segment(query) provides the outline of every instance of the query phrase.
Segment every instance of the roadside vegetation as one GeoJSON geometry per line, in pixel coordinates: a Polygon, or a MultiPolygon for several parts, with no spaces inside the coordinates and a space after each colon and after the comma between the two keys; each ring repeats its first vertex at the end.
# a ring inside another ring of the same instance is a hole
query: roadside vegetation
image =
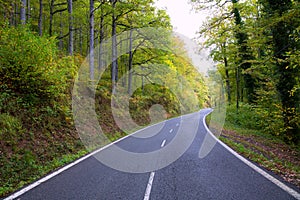
{"type": "MultiPolygon", "coordinates": [[[[216,63],[215,69],[209,71],[209,79],[216,83],[209,91],[215,90],[215,93],[211,93],[212,105],[226,104],[230,105],[230,109],[235,108],[236,116],[232,122],[245,128],[258,129],[262,133],[283,138],[286,143],[295,144],[300,144],[300,50],[300,8],[299,1],[285,0],[260,0],[244,1],[232,0],[228,1],[224,0],[206,0],[202,1],[194,0],[190,0],[196,10],[200,11],[204,10],[208,10],[213,13],[207,19],[200,28],[199,36],[206,38],[201,43],[202,47],[210,50],[210,56],[216,63]],[[250,111],[256,112],[255,115],[245,115],[244,110],[246,105],[250,111]],[[248,121],[247,125],[242,123],[248,121]]],[[[231,115],[227,117],[231,120],[231,115]]]]}
{"type": "Polygon", "coordinates": [[[23,27],[12,28],[4,25],[0,30],[0,78],[0,143],[1,147],[0,152],[0,166],[1,179],[0,196],[17,189],[58,167],[84,154],[84,149],[78,137],[72,124],[70,89],[79,64],[83,59],[79,56],[68,56],[60,55],[57,49],[55,40],[44,37],[40,37],[23,27]]]}
{"type": "MultiPolygon", "coordinates": [[[[240,154],[264,168],[271,171],[280,176],[286,181],[299,187],[300,187],[300,145],[286,143],[284,137],[278,137],[278,133],[275,129],[272,134],[266,133],[266,129],[262,128],[268,126],[266,119],[258,114],[259,109],[252,107],[248,104],[242,104],[238,114],[234,106],[228,106],[226,114],[226,120],[221,134],[219,139],[240,154]]],[[[214,133],[217,128],[218,130],[218,124],[210,123],[210,114],[206,120],[206,121],[209,126],[210,130],[214,133]]],[[[219,113],[216,109],[214,112],[219,113]]]]}

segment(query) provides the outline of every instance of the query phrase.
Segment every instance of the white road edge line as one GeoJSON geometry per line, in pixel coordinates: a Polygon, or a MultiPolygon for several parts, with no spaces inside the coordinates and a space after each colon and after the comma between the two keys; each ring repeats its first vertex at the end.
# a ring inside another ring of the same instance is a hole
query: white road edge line
{"type": "Polygon", "coordinates": [[[159,122],[143,128],[134,132],[135,133],[130,134],[111,143],[90,153],[83,157],[67,165],[36,181],[30,184],[26,187],[12,194],[4,199],[2,200],[12,200],[20,196],[30,190],[36,187],[42,183],[50,179],[68,169],[79,163],[92,156],[109,147],[139,132],[151,127],[165,122],[173,119],[182,118],[182,117],[194,114],[201,111],[196,111],[198,112],[186,114],[184,115],[159,122]]]}
{"type": "Polygon", "coordinates": [[[172,133],[173,131],[173,129],[169,129],[171,130],[168,132],[172,133]]]}
{"type": "Polygon", "coordinates": [[[145,129],[165,122],[169,120],[164,120],[164,121],[148,126],[136,131],[135,132],[117,140],[103,147],[98,149],[75,161],[61,168],[42,178],[22,189],[12,194],[4,199],[2,200],[12,200],[20,196],[30,190],[36,187],[42,183],[45,182],[50,179],[68,169],[72,167],[90,157],[111,146],[114,144],[119,142],[145,129]]]}
{"type": "Polygon", "coordinates": [[[300,200],[300,193],[299,193],[293,189],[283,183],[260,168],[255,165],[240,155],[235,151],[217,138],[209,129],[206,124],[205,120],[206,116],[212,112],[212,111],[208,113],[203,117],[203,123],[208,133],[220,144],[231,153],[247,165],[260,174],[270,181],[275,184],[282,189],[298,200],[300,200]]]}
{"type": "Polygon", "coordinates": [[[152,187],[152,185],[154,178],[155,172],[151,172],[150,175],[147,186],[145,193],[144,200],[149,200],[152,187]]]}
{"type": "Polygon", "coordinates": [[[162,145],[161,143],[161,147],[165,147],[164,146],[166,142],[166,140],[163,140],[162,145]]]}

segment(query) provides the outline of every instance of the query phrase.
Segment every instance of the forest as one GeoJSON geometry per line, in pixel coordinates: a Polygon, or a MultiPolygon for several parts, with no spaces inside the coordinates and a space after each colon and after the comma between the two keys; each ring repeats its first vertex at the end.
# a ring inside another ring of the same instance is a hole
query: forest
{"type": "Polygon", "coordinates": [[[211,10],[212,14],[199,29],[199,47],[210,50],[210,56],[216,64],[215,69],[208,70],[208,75],[201,75],[194,67],[184,48],[184,42],[177,37],[171,34],[173,28],[166,10],[155,8],[155,0],[0,0],[0,183],[0,197],[4,196],[16,190],[67,163],[86,154],[86,150],[76,131],[72,109],[73,87],[83,63],[87,63],[85,80],[85,84],[93,86],[98,119],[104,132],[111,142],[127,134],[114,121],[111,106],[112,95],[119,83],[131,97],[129,105],[132,118],[141,127],[151,122],[148,110],[155,104],[160,104],[165,108],[167,118],[196,111],[201,108],[223,104],[227,106],[227,121],[240,127],[273,136],[291,146],[299,146],[300,134],[300,2],[292,0],[188,0],[194,11],[211,10]],[[182,98],[178,98],[170,88],[155,83],[151,78],[156,72],[163,81],[177,86],[180,81],[178,77],[183,77],[197,97],[197,102],[178,102],[185,97],[187,88],[175,87],[175,92],[182,93],[182,98]],[[218,82],[222,89],[211,92],[207,81],[218,82]],[[168,71],[161,69],[161,65],[168,66],[168,71]],[[172,50],[157,47],[162,44],[172,50]],[[145,29],[149,30],[146,35],[141,30],[145,29]],[[123,48],[129,49],[121,54],[123,48]],[[221,80],[216,74],[221,74],[221,80]],[[98,82],[100,72],[102,76],[98,82]],[[137,85],[142,86],[134,90],[137,85]]]}
{"type": "MultiPolygon", "coordinates": [[[[300,23],[299,16],[300,12],[299,1],[281,0],[272,1],[264,0],[238,1],[239,0],[225,1],[219,0],[215,1],[209,0],[204,1],[192,0],[193,8],[199,11],[207,9],[212,9],[213,15],[207,19],[199,31],[199,35],[205,38],[205,42],[201,43],[202,48],[209,48],[213,59],[217,64],[217,71],[222,74],[223,85],[227,103],[234,106],[237,112],[244,103],[251,107],[257,117],[250,126],[261,129],[268,134],[273,134],[283,138],[286,142],[299,143],[300,133],[300,120],[299,116],[300,106],[300,93],[299,88],[300,66],[299,68],[300,23]]],[[[211,71],[213,77],[214,71],[211,71]]]]}

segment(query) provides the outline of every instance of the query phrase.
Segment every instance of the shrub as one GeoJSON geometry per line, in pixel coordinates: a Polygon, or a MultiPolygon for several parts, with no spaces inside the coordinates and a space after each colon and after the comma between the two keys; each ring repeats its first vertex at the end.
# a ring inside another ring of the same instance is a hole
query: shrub
{"type": "Polygon", "coordinates": [[[74,69],[76,69],[68,57],[62,58],[58,57],[55,38],[47,38],[38,36],[23,27],[2,27],[0,30],[0,80],[1,90],[5,89],[6,91],[10,91],[10,93],[22,98],[24,102],[35,103],[45,101],[50,101],[62,95],[65,91],[66,87],[68,83],[67,79],[74,75],[74,69]],[[67,76],[68,73],[71,76],[67,76]]]}
{"type": "Polygon", "coordinates": [[[0,139],[3,143],[5,142],[9,144],[10,145],[14,145],[17,141],[17,139],[22,137],[23,130],[22,126],[22,122],[17,118],[10,115],[6,113],[2,113],[1,115],[0,113],[0,139]]]}
{"type": "Polygon", "coordinates": [[[241,104],[238,113],[234,105],[228,106],[226,114],[226,120],[235,125],[238,126],[251,129],[258,129],[259,125],[260,117],[256,114],[255,109],[254,107],[249,104],[241,104]]]}

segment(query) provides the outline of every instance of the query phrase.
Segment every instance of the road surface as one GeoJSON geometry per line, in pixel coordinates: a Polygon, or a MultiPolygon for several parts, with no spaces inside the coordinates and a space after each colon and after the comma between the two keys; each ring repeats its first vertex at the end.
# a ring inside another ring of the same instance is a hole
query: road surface
{"type": "MultiPolygon", "coordinates": [[[[199,150],[207,133],[206,128],[203,123],[203,118],[211,110],[205,109],[199,112],[180,118],[176,118],[165,121],[163,126],[159,133],[149,138],[138,138],[130,136],[116,143],[120,147],[125,150],[140,153],[144,153],[166,148],[175,138],[179,128],[185,123],[189,123],[183,131],[188,135],[196,128],[196,135],[188,149],[175,161],[163,168],[144,173],[131,173],[119,171],[111,168],[101,163],[95,158],[111,148],[112,147],[108,147],[61,172],[40,184],[36,184],[36,187],[22,189],[19,193],[14,194],[6,199],[35,200],[95,200],[115,200],[119,199],[126,200],[145,200],[149,199],[156,200],[197,200],[203,199],[222,200],[237,199],[274,200],[299,199],[299,192],[283,185],[283,189],[240,160],[221,144],[217,143],[209,154],[203,158],[199,158],[199,150]]],[[[148,134],[151,127],[138,132],[139,135],[148,134]]],[[[168,155],[161,155],[162,158],[168,155]]]]}

